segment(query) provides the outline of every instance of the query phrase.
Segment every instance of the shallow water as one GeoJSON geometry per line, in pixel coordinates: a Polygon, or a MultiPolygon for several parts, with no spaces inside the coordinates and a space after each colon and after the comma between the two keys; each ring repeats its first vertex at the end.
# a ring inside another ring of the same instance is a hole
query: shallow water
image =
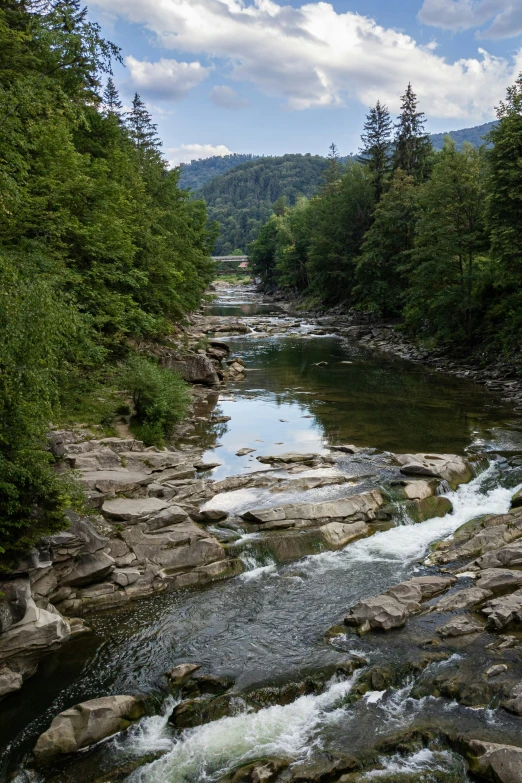
{"type": "MultiPolygon", "coordinates": [[[[160,703],[165,697],[164,673],[180,661],[200,662],[206,671],[235,678],[237,689],[344,659],[346,654],[323,642],[324,633],[357,599],[379,592],[424,568],[422,562],[431,543],[450,534],[469,519],[484,513],[507,512],[516,481],[502,461],[492,460],[490,468],[469,484],[450,494],[454,513],[416,525],[399,525],[348,546],[344,551],[315,554],[292,564],[260,563],[253,555],[249,573],[200,591],[171,593],[144,599],[121,610],[96,614],[87,619],[95,634],[75,640],[47,660],[22,692],[0,703],[1,742],[9,742],[11,765],[19,760],[56,713],[77,702],[109,693],[153,693],[160,703]]],[[[492,396],[468,382],[448,378],[401,361],[371,355],[335,336],[232,339],[233,349],[244,358],[248,371],[245,381],[228,390],[218,408],[232,419],[217,432],[205,427],[199,435],[209,444],[217,433],[223,446],[209,450],[205,456],[224,463],[211,474],[215,479],[261,468],[256,455],[289,451],[320,451],[337,441],[388,451],[465,452],[470,449],[516,452],[521,421],[492,396]],[[240,459],[234,452],[246,445],[258,451],[240,459]],[[315,366],[318,361],[331,362],[325,369],[315,366]]],[[[449,711],[444,700],[422,700],[411,707],[407,692],[375,696],[349,709],[338,705],[352,683],[333,683],[324,695],[299,698],[294,704],[218,721],[174,737],[165,719],[173,705],[168,701],[164,717],[147,718],[124,739],[107,745],[106,754],[119,759],[164,749],[168,754],[133,775],[133,783],[190,783],[213,779],[234,764],[257,755],[282,755],[301,760],[315,746],[335,747],[349,736],[359,745],[368,733],[395,720],[403,727],[413,709],[437,714],[440,721],[464,719],[484,724],[485,716],[456,706],[449,711]]],[[[380,481],[388,469],[385,456],[368,452],[344,459],[332,470],[358,477],[357,484],[292,495],[294,499],[334,497],[380,481]]],[[[258,307],[251,292],[232,290],[226,296],[228,306],[258,307]]],[[[270,501],[263,490],[235,500],[237,508],[270,501]]],[[[454,764],[453,759],[412,759],[409,764],[454,764]]],[[[506,718],[505,736],[514,730],[506,718]]],[[[282,499],[273,495],[273,506],[282,499]]]]}

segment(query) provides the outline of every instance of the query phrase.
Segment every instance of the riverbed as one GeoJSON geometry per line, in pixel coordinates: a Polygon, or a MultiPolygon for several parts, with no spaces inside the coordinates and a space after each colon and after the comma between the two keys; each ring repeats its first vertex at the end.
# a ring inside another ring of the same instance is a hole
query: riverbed
{"type": "MultiPolygon", "coordinates": [[[[203,460],[220,463],[210,474],[214,480],[261,470],[257,455],[304,451],[326,455],[334,444],[351,443],[362,451],[342,458],[334,468],[352,481],[341,485],[283,494],[280,502],[319,501],[378,486],[389,470],[386,455],[390,452],[429,452],[487,456],[476,479],[448,494],[454,513],[413,525],[404,519],[337,552],[319,552],[289,563],[261,557],[254,547],[242,551],[247,570],[242,575],[199,591],[171,592],[141,600],[121,610],[94,614],[87,620],[94,633],[74,640],[44,662],[25,688],[0,704],[1,742],[8,742],[4,772],[15,769],[54,715],[75,703],[106,694],[147,694],[152,696],[158,714],[144,719],[124,737],[108,742],[103,748],[78,760],[72,779],[89,782],[117,763],[157,753],[162,755],[131,774],[129,781],[152,783],[192,783],[215,780],[243,761],[263,756],[289,758],[297,762],[316,752],[362,750],[381,733],[422,721],[475,726],[496,741],[516,742],[521,720],[496,712],[468,709],[440,698],[412,699],[408,687],[391,692],[370,694],[352,706],[346,698],[354,681],[333,682],[324,693],[302,697],[291,704],[226,718],[179,734],[167,722],[173,703],[166,691],[164,673],[180,662],[198,662],[206,672],[233,679],[237,691],[272,680],[289,678],[346,658],[345,648],[324,642],[324,634],[356,602],[424,570],[423,562],[431,543],[447,536],[475,516],[506,513],[519,475],[510,460],[522,451],[522,420],[495,396],[467,381],[439,374],[415,364],[370,352],[326,329],[319,335],[317,325],[264,300],[247,286],[222,288],[210,311],[215,315],[240,317],[244,324],[261,316],[269,319],[277,333],[258,333],[225,338],[235,355],[245,361],[245,380],[231,381],[218,397],[218,413],[231,419],[218,425],[202,421],[194,437],[208,446],[203,460]],[[295,324],[278,335],[277,324],[295,324]],[[249,455],[236,456],[241,448],[254,449],[249,455]]],[[[428,775],[448,772],[448,780],[468,780],[461,759],[446,751],[427,751],[387,761],[388,769],[425,775],[417,780],[439,779],[428,775]]],[[[239,512],[273,502],[264,489],[228,493],[229,509],[239,512]]],[[[354,636],[349,649],[377,661],[383,650],[354,636]]]]}

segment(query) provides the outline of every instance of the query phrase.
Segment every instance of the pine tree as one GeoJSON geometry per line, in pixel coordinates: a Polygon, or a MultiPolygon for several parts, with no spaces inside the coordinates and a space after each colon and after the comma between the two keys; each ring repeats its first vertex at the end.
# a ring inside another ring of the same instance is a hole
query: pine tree
{"type": "Polygon", "coordinates": [[[324,172],[323,176],[326,183],[327,187],[331,187],[337,182],[338,182],[342,175],[342,165],[337,147],[334,142],[329,146],[328,162],[327,167],[324,172]]]}
{"type": "Polygon", "coordinates": [[[121,119],[122,102],[120,101],[119,94],[111,77],[109,77],[106,87],[103,93],[103,104],[107,116],[115,116],[120,119],[121,119]]]}
{"type": "Polygon", "coordinates": [[[136,92],[132,102],[132,108],[128,115],[127,124],[131,137],[137,149],[140,153],[144,153],[152,151],[158,151],[161,143],[157,135],[157,126],[152,122],[152,118],[139,94],[136,92]]]}
{"type": "Polygon", "coordinates": [[[366,165],[371,173],[375,189],[376,203],[380,201],[383,192],[385,180],[390,168],[390,154],[392,123],[389,112],[386,106],[377,101],[375,107],[371,108],[364,126],[364,132],[361,137],[364,146],[360,149],[360,161],[366,165]]]}
{"type": "Polygon", "coordinates": [[[424,128],[426,120],[424,113],[417,111],[418,101],[410,82],[405,94],[402,98],[401,113],[395,128],[395,148],[393,161],[394,169],[401,168],[417,182],[425,181],[430,173],[433,161],[433,148],[424,128]]]}

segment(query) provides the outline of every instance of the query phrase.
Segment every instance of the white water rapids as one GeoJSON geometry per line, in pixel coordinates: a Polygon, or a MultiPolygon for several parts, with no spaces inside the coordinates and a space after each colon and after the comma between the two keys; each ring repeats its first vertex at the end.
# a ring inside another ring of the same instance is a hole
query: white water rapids
{"type": "MultiPolygon", "coordinates": [[[[259,757],[283,757],[297,760],[305,758],[319,737],[320,728],[346,714],[345,708],[336,708],[336,704],[350,691],[355,678],[341,682],[333,682],[324,693],[314,696],[305,696],[288,705],[270,707],[256,712],[246,712],[183,732],[179,738],[174,739],[167,733],[167,719],[145,719],[143,730],[139,736],[140,752],[170,747],[164,756],[137,771],[128,779],[130,783],[187,783],[191,781],[212,781],[232,768],[259,757]]],[[[330,552],[308,557],[299,564],[300,569],[318,573],[336,569],[348,572],[355,562],[397,561],[403,571],[405,563],[414,571],[414,563],[422,559],[433,542],[450,535],[466,522],[481,515],[507,513],[514,490],[492,487],[497,469],[493,463],[487,470],[468,484],[447,495],[453,505],[453,512],[445,517],[432,519],[420,524],[402,525],[359,541],[340,552],[330,552]]],[[[427,751],[411,760],[412,770],[429,769],[435,757],[427,751]]],[[[254,577],[271,578],[278,570],[273,566],[258,569],[254,577]]],[[[364,594],[372,595],[370,568],[368,587],[364,594]]],[[[402,694],[407,699],[409,688],[402,694]]],[[[402,695],[397,691],[395,700],[402,695]]]]}

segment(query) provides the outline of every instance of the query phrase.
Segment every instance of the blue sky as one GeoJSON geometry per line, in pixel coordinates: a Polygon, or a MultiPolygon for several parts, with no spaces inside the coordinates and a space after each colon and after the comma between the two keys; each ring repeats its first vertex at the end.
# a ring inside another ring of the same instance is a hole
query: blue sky
{"type": "Polygon", "coordinates": [[[385,102],[395,116],[407,82],[411,80],[428,120],[428,131],[436,132],[478,125],[494,118],[494,108],[522,69],[522,0],[333,0],[329,2],[294,0],[90,0],[90,16],[101,24],[105,36],[121,47],[126,67],[116,67],[114,77],[126,106],[136,90],[146,102],[158,126],[167,158],[176,164],[183,160],[230,152],[277,154],[292,152],[325,154],[333,140],[344,155],[357,150],[364,116],[377,99],[385,102]]]}

